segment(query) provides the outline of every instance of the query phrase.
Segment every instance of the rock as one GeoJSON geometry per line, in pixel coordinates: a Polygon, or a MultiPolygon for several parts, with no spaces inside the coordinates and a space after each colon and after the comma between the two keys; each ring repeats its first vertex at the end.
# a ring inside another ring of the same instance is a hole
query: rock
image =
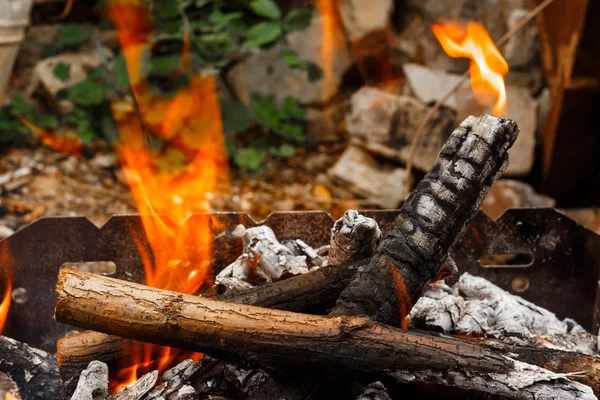
{"type": "Polygon", "coordinates": [[[72,53],[65,53],[52,57],[44,59],[37,63],[34,69],[30,84],[26,90],[26,95],[31,96],[40,84],[47,90],[50,95],[55,96],[58,91],[84,80],[87,75],[87,70],[95,68],[101,64],[103,57],[112,55],[108,49],[104,49],[105,53],[103,56],[96,50],[88,52],[72,53]],[[68,78],[64,81],[55,76],[54,70],[59,63],[62,63],[70,66],[69,74],[68,78]]]}
{"type": "Polygon", "coordinates": [[[89,161],[89,165],[94,168],[101,169],[107,169],[115,167],[119,165],[118,159],[115,153],[109,153],[105,154],[99,154],[97,155],[89,161]]]}
{"type": "Polygon", "coordinates": [[[279,45],[251,56],[231,69],[227,77],[228,82],[239,99],[248,105],[251,93],[274,94],[279,102],[288,97],[292,97],[304,104],[315,103],[321,104],[327,102],[337,91],[344,73],[352,63],[351,57],[346,45],[342,30],[336,29],[332,34],[333,49],[324,60],[322,43],[323,29],[323,18],[316,12],[312,18],[311,25],[303,31],[295,31],[287,36],[288,45],[279,45]],[[300,59],[315,63],[324,71],[324,77],[314,82],[310,82],[306,69],[292,69],[282,60],[281,51],[287,49],[295,51],[300,59]]]}
{"type": "Polygon", "coordinates": [[[16,63],[17,68],[22,69],[35,66],[37,62],[42,59],[43,51],[44,47],[51,44],[53,41],[55,36],[61,27],[61,24],[45,24],[43,25],[33,25],[29,26],[26,32],[25,38],[21,44],[16,63]]]}
{"type": "Polygon", "coordinates": [[[0,225],[0,240],[4,239],[10,236],[14,233],[14,230],[4,225],[0,225]]]}
{"type": "Polygon", "coordinates": [[[387,28],[394,5],[392,0],[340,0],[340,14],[345,28],[349,36],[350,40],[355,41],[360,39],[370,33],[387,28]]]}
{"type": "MultiPolygon", "coordinates": [[[[425,104],[432,104],[442,97],[453,87],[454,87],[461,78],[460,75],[450,74],[440,70],[431,69],[417,64],[410,63],[403,66],[403,71],[412,90],[417,98],[425,104]]],[[[458,105],[456,95],[452,95],[443,105],[454,110],[458,110],[458,105]]],[[[467,81],[462,87],[470,89],[471,85],[467,81]]]]}
{"type": "Polygon", "coordinates": [[[356,146],[349,146],[337,162],[328,172],[329,177],[333,180],[345,185],[348,190],[359,196],[367,198],[375,204],[384,208],[394,208],[407,198],[408,194],[405,183],[407,178],[406,171],[402,168],[393,167],[388,165],[382,165],[369,154],[356,146]]]}
{"type": "MultiPolygon", "coordinates": [[[[536,24],[528,24],[506,43],[503,50],[503,54],[511,68],[523,68],[528,67],[537,56],[539,52],[539,44],[537,36],[537,29],[536,24]]],[[[519,8],[509,11],[506,20],[507,28],[511,29],[529,13],[526,9],[519,8]]]]}
{"type": "MultiPolygon", "coordinates": [[[[346,128],[353,138],[355,144],[359,144],[372,152],[397,161],[406,162],[410,152],[410,144],[415,133],[418,125],[427,112],[427,108],[414,98],[385,92],[371,87],[366,87],[361,89],[352,96],[350,111],[346,117],[346,128]]],[[[420,146],[413,161],[413,165],[420,170],[427,171],[433,166],[443,144],[454,128],[454,118],[447,112],[442,110],[432,120],[427,129],[427,134],[422,138],[420,146]]]]}
{"type": "MultiPolygon", "coordinates": [[[[530,95],[527,89],[514,86],[507,86],[507,106],[506,111],[503,116],[515,120],[520,128],[520,132],[518,138],[509,151],[509,165],[503,176],[525,176],[531,171],[534,161],[534,153],[536,141],[537,121],[537,107],[536,103],[530,95]]],[[[456,93],[459,108],[457,119],[461,120],[470,115],[476,115],[484,113],[491,114],[491,109],[485,107],[479,104],[471,91],[463,88],[456,93]]]]}
{"type": "Polygon", "coordinates": [[[341,131],[341,125],[349,106],[348,101],[337,102],[327,106],[323,109],[309,107],[305,118],[308,136],[308,142],[313,145],[335,142],[340,139],[341,131]]]}
{"type": "Polygon", "coordinates": [[[550,197],[536,192],[531,186],[523,182],[517,180],[501,179],[494,183],[484,199],[481,207],[491,219],[496,219],[507,210],[513,208],[533,208],[554,207],[556,201],[550,197]]]}

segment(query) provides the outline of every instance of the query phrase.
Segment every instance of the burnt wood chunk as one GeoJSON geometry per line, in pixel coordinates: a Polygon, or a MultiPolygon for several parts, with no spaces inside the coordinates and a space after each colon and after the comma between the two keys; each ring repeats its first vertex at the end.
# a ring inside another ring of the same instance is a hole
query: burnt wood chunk
{"type": "Polygon", "coordinates": [[[30,347],[25,344],[4,336],[0,336],[0,372],[4,372],[17,384],[22,395],[25,400],[41,398],[56,399],[60,398],[62,387],[58,373],[56,359],[53,355],[41,350],[30,347]]]}
{"type": "Polygon", "coordinates": [[[469,117],[456,129],[445,143],[433,168],[421,181],[402,207],[393,227],[385,235],[369,265],[343,290],[331,315],[366,315],[386,324],[399,325],[431,282],[436,279],[452,245],[461,236],[469,222],[478,210],[489,188],[508,166],[508,150],[516,140],[519,130],[514,121],[485,115],[480,117],[469,117]]]}

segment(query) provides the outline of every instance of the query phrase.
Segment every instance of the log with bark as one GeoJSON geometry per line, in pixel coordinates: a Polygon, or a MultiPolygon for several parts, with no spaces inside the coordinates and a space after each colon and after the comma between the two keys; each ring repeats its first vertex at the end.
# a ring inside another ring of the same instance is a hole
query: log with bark
{"type": "Polygon", "coordinates": [[[442,268],[448,256],[448,250],[461,235],[476,212],[490,187],[508,166],[508,150],[516,140],[519,130],[514,121],[485,115],[480,117],[469,117],[456,129],[445,143],[433,168],[417,186],[402,207],[394,224],[382,240],[368,267],[363,271],[343,290],[331,315],[368,315],[380,322],[396,325],[400,324],[430,283],[446,273],[442,268]]]}
{"type": "MultiPolygon", "coordinates": [[[[595,398],[590,388],[543,369],[516,361],[495,352],[457,340],[401,330],[383,325],[364,317],[324,317],[229,303],[190,295],[185,295],[70,269],[63,269],[59,274],[56,319],[64,323],[148,342],[204,352],[222,358],[248,361],[271,365],[290,364],[315,368],[337,368],[367,372],[395,371],[406,379],[428,380],[440,377],[440,382],[452,385],[450,377],[473,376],[474,389],[490,392],[500,390],[513,398],[522,398],[524,388],[529,393],[547,393],[554,382],[560,382],[555,393],[557,399],[588,398],[595,398]],[[521,383],[517,380],[521,373],[525,378],[521,383]]],[[[463,385],[470,380],[456,380],[463,385]]]]}
{"type": "Polygon", "coordinates": [[[17,384],[24,399],[34,399],[38,398],[51,399],[58,399],[62,391],[62,385],[59,378],[56,360],[54,356],[38,349],[33,348],[25,344],[4,336],[0,336],[0,371],[6,374],[17,384]]]}

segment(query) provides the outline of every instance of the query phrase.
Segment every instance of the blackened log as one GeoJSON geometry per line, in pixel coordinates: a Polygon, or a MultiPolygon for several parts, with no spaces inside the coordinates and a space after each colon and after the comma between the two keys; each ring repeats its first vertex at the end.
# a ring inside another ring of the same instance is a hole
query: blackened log
{"type": "Polygon", "coordinates": [[[58,373],[56,358],[52,355],[40,350],[6,337],[0,335],[0,371],[8,375],[18,386],[24,400],[43,398],[54,399],[59,399],[62,391],[62,387],[58,373]]]}
{"type": "Polygon", "coordinates": [[[393,227],[387,232],[369,266],[356,277],[341,294],[331,315],[366,315],[386,324],[399,325],[422,294],[438,276],[451,246],[463,233],[467,225],[477,211],[489,188],[508,166],[508,150],[516,139],[519,129],[514,121],[485,115],[480,117],[469,117],[456,129],[445,143],[433,168],[421,181],[402,207],[393,227]]]}

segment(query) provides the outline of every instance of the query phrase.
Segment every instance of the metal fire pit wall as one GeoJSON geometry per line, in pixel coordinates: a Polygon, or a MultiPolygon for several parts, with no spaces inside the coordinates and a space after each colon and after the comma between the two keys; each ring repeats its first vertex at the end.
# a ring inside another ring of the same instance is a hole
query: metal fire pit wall
{"type": "MultiPolygon", "coordinates": [[[[600,263],[600,237],[557,211],[552,209],[516,209],[507,211],[495,222],[480,211],[471,223],[464,236],[450,251],[459,268],[459,274],[465,272],[484,277],[505,289],[554,312],[561,318],[571,317],[593,333],[597,333],[599,304],[598,275],[600,263]],[[511,253],[526,254],[534,258],[530,265],[483,268],[478,261],[486,254],[507,254],[511,253]],[[519,282],[529,282],[528,288],[520,294],[511,288],[516,277],[519,282]]],[[[44,350],[55,351],[55,341],[74,328],[54,321],[53,316],[56,299],[55,286],[58,272],[64,262],[112,261],[118,266],[114,278],[143,282],[143,266],[133,237],[141,238],[141,245],[149,249],[139,215],[113,216],[100,229],[84,217],[56,217],[42,218],[25,227],[0,243],[0,249],[7,243],[11,254],[9,267],[14,273],[13,289],[25,288],[28,300],[24,302],[12,302],[4,334],[44,350]]],[[[301,239],[315,247],[327,244],[334,220],[328,213],[321,211],[302,212],[275,212],[263,221],[257,222],[244,213],[220,213],[192,216],[185,224],[198,224],[199,219],[208,219],[214,235],[243,223],[246,227],[266,225],[272,228],[280,240],[301,239]]],[[[365,215],[375,218],[384,232],[397,214],[397,210],[384,211],[360,211],[365,215]]],[[[213,261],[215,269],[224,267],[222,257],[217,256],[213,261]]],[[[223,253],[223,249],[215,249],[215,254],[223,253]]]]}

